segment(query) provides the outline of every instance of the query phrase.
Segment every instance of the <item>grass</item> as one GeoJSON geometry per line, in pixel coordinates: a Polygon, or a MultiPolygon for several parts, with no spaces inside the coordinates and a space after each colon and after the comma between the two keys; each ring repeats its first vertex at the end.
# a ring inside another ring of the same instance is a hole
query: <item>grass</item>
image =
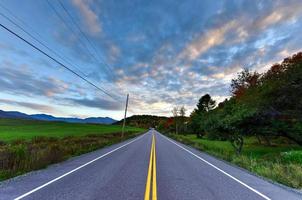
{"type": "Polygon", "coordinates": [[[36,121],[32,120],[8,119],[0,119],[0,181],[34,170],[44,168],[51,164],[63,161],[71,157],[92,151],[136,136],[144,132],[146,130],[140,128],[128,127],[125,130],[125,134],[124,138],[121,138],[121,126],[113,125],[84,124],[57,122],[36,121]]]}
{"type": "MultiPolygon", "coordinates": [[[[11,119],[6,119],[0,118],[0,141],[4,141],[7,142],[15,140],[29,140],[33,138],[42,136],[49,137],[56,137],[61,138],[69,136],[84,136],[90,134],[100,134],[117,132],[121,132],[121,126],[117,125],[112,125],[90,124],[71,123],[61,122],[53,122],[33,120],[11,119]]],[[[144,129],[132,127],[126,127],[125,131],[144,131],[144,129]]]]}
{"type": "Polygon", "coordinates": [[[267,146],[263,144],[259,144],[255,137],[245,138],[245,143],[241,155],[236,155],[235,151],[231,144],[227,141],[216,141],[198,138],[194,135],[168,135],[171,137],[181,142],[225,160],[244,168],[258,175],[265,177],[293,188],[302,189],[302,147],[292,142],[285,138],[276,138],[272,140],[272,146],[267,146]]]}

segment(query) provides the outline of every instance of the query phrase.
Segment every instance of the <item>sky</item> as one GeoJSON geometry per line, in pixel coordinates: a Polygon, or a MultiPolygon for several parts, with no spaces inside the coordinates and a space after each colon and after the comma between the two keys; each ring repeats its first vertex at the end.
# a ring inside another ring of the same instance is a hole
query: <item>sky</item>
{"type": "Polygon", "coordinates": [[[81,79],[2,28],[0,28],[0,109],[19,111],[30,114],[43,113],[65,117],[77,117],[82,118],[94,116],[111,117],[120,120],[123,116],[126,96],[129,92],[129,115],[146,114],[170,116],[173,106],[186,106],[188,116],[202,95],[208,93],[219,103],[230,96],[230,81],[244,68],[264,73],[273,63],[302,50],[302,0],[227,0],[223,1],[203,0],[156,0],[152,1],[134,0],[39,0],[0,0],[0,23],[32,43],[102,89],[106,94],[81,79]]]}

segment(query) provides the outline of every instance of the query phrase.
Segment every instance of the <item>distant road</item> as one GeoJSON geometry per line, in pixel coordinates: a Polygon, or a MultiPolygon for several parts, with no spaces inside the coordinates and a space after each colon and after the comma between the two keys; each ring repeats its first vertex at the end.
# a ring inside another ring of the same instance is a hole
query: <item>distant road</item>
{"type": "Polygon", "coordinates": [[[273,184],[255,176],[239,168],[230,165],[225,162],[169,139],[155,131],[151,130],[142,136],[90,153],[74,158],[60,164],[50,166],[46,169],[31,173],[0,183],[0,200],[7,200],[13,199],[36,200],[137,200],[153,200],[157,199],[162,200],[213,200],[219,199],[242,200],[268,199],[281,200],[301,200],[302,196],[296,192],[281,186],[273,184]]]}

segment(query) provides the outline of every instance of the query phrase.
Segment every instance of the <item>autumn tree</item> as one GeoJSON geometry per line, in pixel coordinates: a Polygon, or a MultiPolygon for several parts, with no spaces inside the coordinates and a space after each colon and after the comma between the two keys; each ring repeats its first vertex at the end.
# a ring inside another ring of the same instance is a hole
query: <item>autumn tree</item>
{"type": "Polygon", "coordinates": [[[239,73],[237,77],[238,78],[233,79],[231,83],[231,90],[232,94],[235,98],[239,98],[244,95],[245,91],[249,88],[254,87],[258,85],[260,80],[260,74],[256,72],[251,72],[247,69],[245,69],[239,73]]]}

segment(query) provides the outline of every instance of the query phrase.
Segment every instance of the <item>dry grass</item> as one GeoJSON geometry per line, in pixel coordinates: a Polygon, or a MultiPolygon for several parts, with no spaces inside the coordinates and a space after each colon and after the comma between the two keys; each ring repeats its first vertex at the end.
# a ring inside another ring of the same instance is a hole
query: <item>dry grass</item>
{"type": "MultiPolygon", "coordinates": [[[[31,140],[17,140],[7,143],[2,142],[0,145],[0,181],[9,178],[34,170],[44,168],[51,164],[60,162],[73,156],[78,155],[98,149],[111,144],[121,142],[120,133],[109,133],[107,134],[98,134],[83,136],[70,136],[62,138],[48,137],[35,137],[31,140]]],[[[126,132],[123,140],[136,136],[140,133],[137,132],[126,132]]]]}

